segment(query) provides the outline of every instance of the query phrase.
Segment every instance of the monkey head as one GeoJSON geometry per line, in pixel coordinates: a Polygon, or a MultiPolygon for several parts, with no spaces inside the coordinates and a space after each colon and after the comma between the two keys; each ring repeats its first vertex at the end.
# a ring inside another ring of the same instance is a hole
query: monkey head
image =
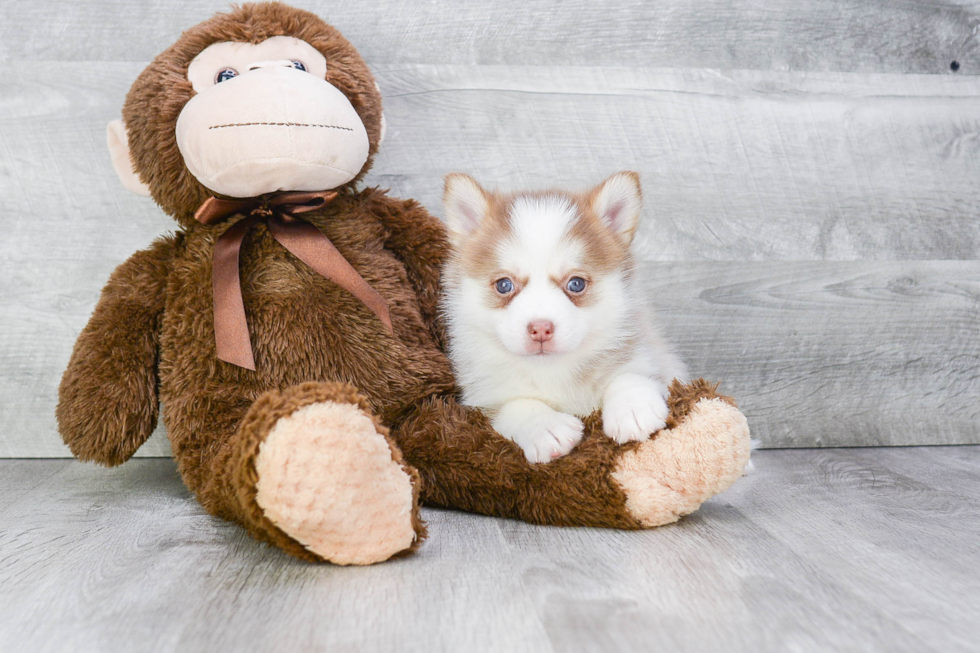
{"type": "Polygon", "coordinates": [[[278,191],[306,191],[339,189],[357,182],[367,171],[383,137],[384,125],[380,95],[369,69],[356,50],[339,32],[312,14],[277,3],[245,4],[191,28],[147,67],[132,86],[123,109],[123,120],[109,123],[108,142],[114,166],[125,187],[151,197],[185,226],[192,224],[194,211],[210,196],[242,198],[278,191]]]}

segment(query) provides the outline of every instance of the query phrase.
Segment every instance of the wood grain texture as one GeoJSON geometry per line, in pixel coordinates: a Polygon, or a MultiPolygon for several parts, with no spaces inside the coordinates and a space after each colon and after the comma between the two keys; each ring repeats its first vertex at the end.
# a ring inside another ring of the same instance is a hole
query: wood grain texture
{"type": "Polygon", "coordinates": [[[303,564],[244,536],[239,528],[206,516],[181,485],[171,460],[135,461],[113,471],[65,461],[0,461],[0,497],[20,490],[19,499],[0,506],[0,649],[7,651],[285,651],[705,651],[971,651],[980,635],[980,580],[974,571],[980,560],[980,511],[974,498],[980,490],[980,447],[761,451],[754,455],[757,471],[680,523],[644,532],[541,527],[447,511],[425,509],[431,536],[415,556],[368,568],[343,568],[303,564]],[[18,468],[45,480],[24,494],[18,468]]]}
{"type": "Polygon", "coordinates": [[[617,169],[640,171],[645,191],[645,219],[637,243],[644,257],[677,260],[759,260],[976,259],[980,253],[980,187],[974,182],[980,169],[980,77],[944,77],[917,75],[811,74],[595,68],[406,66],[379,68],[391,133],[371,179],[438,210],[442,187],[432,180],[454,170],[470,173],[488,185],[511,189],[558,186],[586,189],[617,169]]]}
{"type": "MultiPolygon", "coordinates": [[[[766,447],[938,444],[971,444],[980,440],[980,337],[980,261],[888,262],[773,262],[757,263],[707,262],[644,262],[638,269],[644,294],[658,314],[666,334],[694,374],[724,382],[721,390],[736,397],[753,431],[766,447]]],[[[21,323],[0,315],[0,324],[10,327],[0,345],[17,344],[26,363],[2,377],[10,396],[31,397],[30,409],[16,402],[0,404],[0,420],[11,427],[0,433],[0,450],[7,456],[62,456],[68,454],[57,435],[53,417],[56,387],[76,334],[86,322],[89,308],[80,305],[74,312],[58,305],[54,290],[31,293],[12,306],[21,323]]],[[[159,432],[140,450],[139,456],[169,455],[166,438],[159,432]]]]}
{"type": "MultiPolygon", "coordinates": [[[[552,65],[620,65],[773,70],[949,73],[951,60],[961,62],[960,75],[980,72],[977,35],[980,7],[975,1],[912,0],[907,2],[831,0],[756,2],[752,0],[664,0],[654,3],[641,0],[574,0],[557,5],[547,0],[500,0],[477,3],[415,2],[387,0],[370,4],[298,0],[294,4],[315,12],[341,29],[371,63],[432,63],[552,65]]],[[[0,30],[0,60],[111,61],[147,61],[171,43],[182,30],[228,7],[224,0],[146,0],[136,3],[101,0],[80,3],[69,0],[6,0],[0,30]]]]}
{"type": "MultiPolygon", "coordinates": [[[[978,78],[909,75],[809,74],[616,69],[447,66],[380,66],[391,132],[369,182],[391,187],[398,195],[418,198],[440,215],[441,174],[462,169],[500,187],[585,186],[617,168],[638,168],[646,181],[646,214],[637,240],[640,258],[661,263],[644,269],[651,300],[663,311],[669,334],[698,373],[727,382],[767,446],[977,443],[977,334],[980,188],[975,182],[980,160],[978,78]]],[[[64,456],[52,419],[57,385],[73,344],[113,267],[174,225],[148,200],[129,195],[119,187],[104,149],[104,123],[117,116],[125,92],[144,64],[39,63],[32,67],[0,66],[0,190],[5,237],[0,242],[0,384],[1,456],[64,456]]],[[[139,455],[168,455],[167,441],[158,433],[139,455]]]]}
{"type": "Polygon", "coordinates": [[[649,303],[656,308],[665,331],[694,374],[723,381],[722,390],[737,398],[755,436],[767,447],[778,447],[977,443],[980,427],[980,261],[878,262],[644,263],[639,270],[649,303]]]}
{"type": "MultiPolygon", "coordinates": [[[[660,259],[770,260],[975,259],[980,255],[980,187],[974,182],[980,170],[980,77],[812,74],[588,68],[402,66],[377,68],[390,128],[387,141],[368,180],[441,212],[441,176],[456,169],[471,173],[490,186],[512,189],[558,185],[583,189],[620,168],[640,171],[646,192],[645,220],[637,243],[643,256],[660,259]]],[[[96,67],[65,63],[0,70],[0,84],[11,93],[0,109],[5,131],[0,137],[3,173],[0,188],[8,214],[32,217],[15,219],[13,241],[5,244],[12,257],[34,255],[38,232],[57,230],[70,219],[93,262],[109,249],[125,253],[171,225],[149,200],[127,195],[118,185],[105,150],[104,124],[118,116],[128,86],[142,70],[142,64],[115,63],[96,67]],[[109,238],[104,226],[114,220],[109,238]]]]}

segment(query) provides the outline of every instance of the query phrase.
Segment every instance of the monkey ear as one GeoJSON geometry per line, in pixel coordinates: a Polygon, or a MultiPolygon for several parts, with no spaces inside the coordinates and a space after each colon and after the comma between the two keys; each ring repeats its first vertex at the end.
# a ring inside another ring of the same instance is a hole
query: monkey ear
{"type": "Polygon", "coordinates": [[[635,172],[627,171],[613,174],[589,193],[589,202],[594,212],[611,231],[628,244],[632,241],[640,216],[642,204],[642,197],[639,180],[639,175],[635,172]]]}
{"type": "Polygon", "coordinates": [[[451,173],[445,177],[445,187],[443,199],[447,224],[453,240],[457,242],[467,237],[478,228],[486,215],[488,207],[488,200],[486,191],[471,177],[462,173],[451,173]]]}
{"type": "MultiPolygon", "coordinates": [[[[384,141],[387,130],[387,124],[386,120],[385,115],[382,109],[380,121],[380,133],[377,146],[379,150],[384,141]]],[[[375,81],[375,86],[377,91],[380,97],[381,93],[380,87],[375,81]]]]}
{"type": "Polygon", "coordinates": [[[141,181],[133,168],[125,125],[122,121],[117,119],[109,123],[107,127],[107,144],[114,169],[124,188],[138,195],[150,197],[149,187],[141,181]]]}

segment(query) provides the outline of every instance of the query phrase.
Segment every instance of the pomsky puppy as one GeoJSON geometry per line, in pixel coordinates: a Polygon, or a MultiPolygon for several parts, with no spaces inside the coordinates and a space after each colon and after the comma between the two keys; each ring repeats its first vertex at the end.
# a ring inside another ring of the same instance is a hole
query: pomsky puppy
{"type": "Polygon", "coordinates": [[[645,439],[664,426],[669,412],[665,401],[672,378],[686,379],[686,369],[657,333],[636,284],[630,247],[640,214],[642,197],[637,173],[621,171],[583,195],[557,191],[504,194],[486,191],[470,176],[454,172],[446,177],[444,205],[453,251],[444,271],[443,310],[448,327],[450,356],[463,394],[463,404],[484,409],[498,432],[518,444],[532,463],[546,462],[570,452],[583,437],[583,423],[578,417],[602,408],[604,433],[619,443],[645,439]]]}

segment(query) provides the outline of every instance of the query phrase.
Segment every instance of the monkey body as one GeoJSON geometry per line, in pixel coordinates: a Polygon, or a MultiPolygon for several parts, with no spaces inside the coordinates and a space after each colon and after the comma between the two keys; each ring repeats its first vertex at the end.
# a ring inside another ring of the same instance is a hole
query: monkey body
{"type": "MultiPolygon", "coordinates": [[[[371,209],[398,209],[432,222],[427,227],[437,238],[442,226],[413,202],[390,199],[382,192],[372,189],[343,195],[325,208],[304,217],[326,235],[363,278],[384,297],[391,309],[394,334],[390,335],[371,311],[339,286],[317,274],[273,239],[263,224],[253,227],[242,246],[240,271],[243,299],[256,360],[255,371],[218,363],[215,359],[211,293],[181,293],[188,287],[210,289],[214,240],[222,231],[202,227],[185,232],[168,274],[167,304],[161,319],[160,366],[161,396],[169,423],[185,417],[168,411],[186,387],[218,386],[252,400],[268,388],[282,389],[305,381],[344,381],[358,388],[381,418],[389,424],[411,405],[433,393],[452,389],[453,376],[432,330],[432,307],[427,311],[428,323],[405,265],[399,258],[413,253],[393,251],[385,238],[391,236],[382,219],[371,209]]],[[[425,232],[424,225],[418,225],[416,236],[425,232]]]]}
{"type": "Polygon", "coordinates": [[[394,199],[375,189],[357,190],[385,132],[380,95],[365,62],[338,32],[312,14],[276,3],[246,4],[188,30],[147,68],[129,91],[121,123],[110,124],[108,140],[116,170],[126,188],[150,196],[183,227],[117,267],[78,340],[61,384],[57,412],[60,434],[77,457],[109,465],[123,464],[154,431],[160,404],[181,477],[209,513],[238,522],[254,536],[305,560],[367,565],[416,548],[425,537],[420,502],[545,524],[643,528],[674,521],[735,481],[748,459],[748,431],[742,413],[705,383],[673,387],[668,428],[649,441],[619,445],[604,436],[598,416],[586,418],[584,441],[569,455],[545,465],[530,465],[517,445],[495,433],[482,413],[458,405],[438,308],[440,270],[449,252],[444,226],[413,201],[394,199]],[[384,301],[391,326],[339,282],[316,271],[274,237],[270,222],[255,221],[240,242],[236,270],[255,370],[220,359],[217,310],[218,250],[245,214],[202,225],[198,209],[213,199],[262,197],[273,192],[332,190],[337,199],[301,217],[338,250],[357,276],[384,301]]]}

